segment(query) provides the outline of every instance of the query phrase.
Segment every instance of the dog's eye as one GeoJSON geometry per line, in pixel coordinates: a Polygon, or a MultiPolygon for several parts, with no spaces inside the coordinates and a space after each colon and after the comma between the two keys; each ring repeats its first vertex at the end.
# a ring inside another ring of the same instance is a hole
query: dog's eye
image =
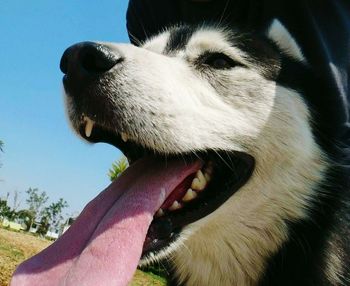
{"type": "Polygon", "coordinates": [[[202,63],[216,69],[230,69],[236,66],[240,65],[240,64],[233,60],[233,59],[222,53],[211,53],[206,55],[205,56],[204,54],[202,63]]]}

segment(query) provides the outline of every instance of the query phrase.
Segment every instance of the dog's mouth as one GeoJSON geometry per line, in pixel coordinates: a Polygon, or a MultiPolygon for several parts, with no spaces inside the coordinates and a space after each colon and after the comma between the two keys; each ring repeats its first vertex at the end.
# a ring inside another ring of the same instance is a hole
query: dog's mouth
{"type": "Polygon", "coordinates": [[[47,285],[47,281],[53,281],[53,285],[120,285],[127,285],[132,278],[141,258],[146,258],[166,249],[179,236],[183,228],[211,214],[236,192],[251,176],[254,166],[253,156],[240,152],[227,152],[215,150],[198,150],[194,154],[164,154],[143,146],[128,138],[127,134],[113,131],[83,115],[76,128],[82,137],[91,142],[106,142],[119,148],[129,159],[131,166],[110,185],[87,205],[71,227],[52,245],[40,253],[21,264],[16,270],[11,285],[36,285],[40,286],[47,285]]]}
{"type": "Polygon", "coordinates": [[[162,161],[166,164],[166,160],[181,160],[186,164],[195,161],[201,161],[200,168],[194,172],[190,174],[175,187],[156,212],[149,228],[143,245],[142,258],[144,258],[151,254],[153,255],[170,245],[176,239],[183,228],[192,223],[208,215],[213,212],[235,193],[239,188],[245,184],[250,177],[254,167],[254,158],[248,154],[241,152],[232,152],[209,150],[202,150],[189,154],[169,154],[165,155],[143,146],[131,140],[125,132],[118,133],[97,123],[88,117],[82,115],[79,130],[80,135],[86,140],[93,143],[102,142],[108,143],[120,149],[127,158],[131,165],[142,158],[150,156],[155,157],[157,161],[162,161]]]}

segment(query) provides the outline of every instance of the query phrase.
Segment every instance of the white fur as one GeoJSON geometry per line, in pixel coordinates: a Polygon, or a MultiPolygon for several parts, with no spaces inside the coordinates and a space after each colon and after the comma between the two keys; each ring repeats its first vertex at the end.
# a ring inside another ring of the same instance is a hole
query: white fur
{"type": "Polygon", "coordinates": [[[142,46],[146,49],[153,52],[161,54],[164,50],[166,46],[170,33],[166,31],[165,32],[155,37],[151,40],[148,41],[142,46]]]}
{"type": "Polygon", "coordinates": [[[301,62],[306,62],[306,60],[303,55],[300,48],[293,37],[285,27],[281,23],[279,20],[275,19],[270,26],[268,30],[268,37],[272,40],[278,45],[280,49],[293,58],[301,62]]]}
{"type": "Polygon", "coordinates": [[[337,237],[337,234],[332,234],[325,251],[326,259],[325,272],[328,279],[331,285],[350,285],[350,280],[346,279],[346,275],[344,275],[347,271],[348,265],[344,264],[344,257],[346,254],[337,245],[337,241],[339,241],[339,237],[337,237]],[[343,282],[346,281],[346,283],[343,282]]]}

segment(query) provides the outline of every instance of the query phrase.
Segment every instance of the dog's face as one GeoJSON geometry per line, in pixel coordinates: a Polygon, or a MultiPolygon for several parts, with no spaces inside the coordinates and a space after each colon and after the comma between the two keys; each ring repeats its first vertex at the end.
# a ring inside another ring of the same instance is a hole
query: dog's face
{"type": "Polygon", "coordinates": [[[298,92],[278,83],[282,55],[304,66],[305,61],[296,44],[289,34],[278,22],[274,22],[268,31],[268,36],[261,38],[215,27],[205,27],[195,28],[184,26],[175,27],[149,40],[140,47],[124,44],[94,43],[76,45],[70,51],[70,57],[80,62],[78,66],[63,61],[62,66],[66,73],[65,86],[69,118],[75,130],[85,139],[91,142],[105,141],[119,147],[133,163],[145,154],[154,154],[160,160],[176,156],[190,161],[191,154],[205,161],[201,174],[197,174],[197,182],[204,182],[202,186],[192,185],[192,193],[185,199],[158,212],[151,226],[149,236],[154,240],[146,244],[140,265],[165,258],[169,260],[179,281],[192,285],[250,285],[257,281],[265,266],[266,259],[279,248],[288,235],[285,222],[307,217],[307,203],[313,198],[312,188],[320,179],[323,168],[321,152],[313,138],[308,108],[298,92]],[[156,230],[157,222],[168,218],[175,226],[169,231],[156,230]],[[102,54],[102,59],[97,58],[98,53],[102,54]]]}

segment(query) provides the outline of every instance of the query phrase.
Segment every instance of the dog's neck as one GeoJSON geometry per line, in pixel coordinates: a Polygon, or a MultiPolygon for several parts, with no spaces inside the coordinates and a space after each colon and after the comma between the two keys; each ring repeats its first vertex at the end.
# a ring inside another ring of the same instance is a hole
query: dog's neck
{"type": "Polygon", "coordinates": [[[185,285],[217,285],[219,280],[221,285],[256,285],[266,267],[267,259],[278,251],[279,247],[288,239],[288,230],[287,221],[293,221],[303,219],[308,219],[308,207],[307,203],[315,199],[317,186],[321,183],[323,173],[326,169],[326,165],[321,158],[321,153],[317,147],[309,157],[304,157],[304,161],[299,161],[297,166],[292,166],[295,162],[285,162],[284,166],[279,166],[275,164],[268,164],[269,169],[257,165],[255,172],[249,182],[217,211],[198,222],[195,227],[191,226],[184,233],[184,238],[177,247],[176,254],[171,258],[178,267],[175,271],[179,281],[186,281],[185,285]],[[231,239],[222,241],[223,237],[231,239]]]}

